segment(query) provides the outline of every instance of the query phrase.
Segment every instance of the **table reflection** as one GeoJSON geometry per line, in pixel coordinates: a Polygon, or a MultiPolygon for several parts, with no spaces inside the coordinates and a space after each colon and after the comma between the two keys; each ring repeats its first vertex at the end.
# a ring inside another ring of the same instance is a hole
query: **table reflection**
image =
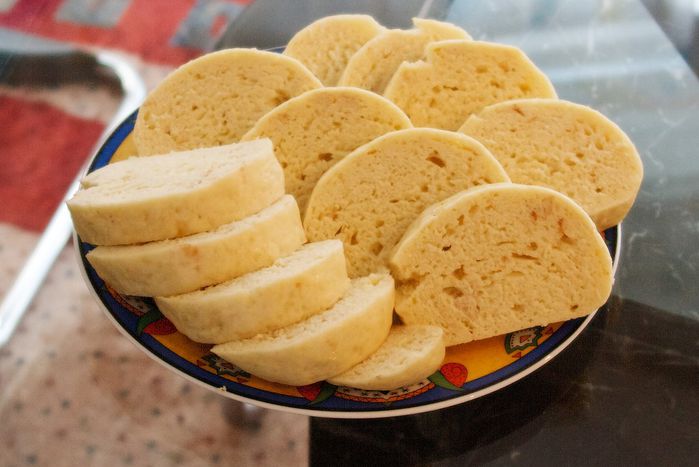
{"type": "Polygon", "coordinates": [[[513,0],[478,2],[456,0],[444,12],[444,17],[469,31],[475,39],[500,42],[521,47],[552,80],[561,98],[592,106],[619,124],[636,144],[645,166],[645,179],[634,208],[624,222],[620,264],[612,298],[576,341],[548,365],[510,387],[472,402],[431,413],[399,418],[363,421],[311,419],[311,462],[317,466],[338,458],[341,464],[360,458],[370,463],[429,463],[433,465],[559,465],[625,465],[631,462],[650,465],[691,465],[696,458],[699,428],[692,414],[699,413],[697,341],[699,334],[699,248],[699,159],[695,154],[699,141],[699,87],[697,79],[640,1],[599,1],[513,0]]]}

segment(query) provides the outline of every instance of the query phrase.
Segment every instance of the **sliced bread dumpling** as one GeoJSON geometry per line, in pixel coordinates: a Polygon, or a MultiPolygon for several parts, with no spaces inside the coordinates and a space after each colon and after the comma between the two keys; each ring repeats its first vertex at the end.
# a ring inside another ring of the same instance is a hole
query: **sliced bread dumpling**
{"type": "Polygon", "coordinates": [[[386,134],[357,149],[330,169],[321,177],[310,198],[303,223],[310,240],[336,238],[343,241],[348,262],[348,269],[351,277],[361,276],[385,268],[390,254],[409,226],[425,208],[456,193],[477,185],[510,181],[503,169],[485,147],[475,140],[457,133],[434,129],[416,128],[386,134]]]}
{"type": "Polygon", "coordinates": [[[140,108],[134,129],[134,140],[139,155],[144,156],[182,150],[235,143],[265,113],[289,99],[306,91],[322,87],[317,78],[298,61],[290,57],[271,52],[240,48],[219,51],[202,56],[180,67],[165,78],[148,96],[140,108]]]}
{"type": "Polygon", "coordinates": [[[284,174],[276,158],[270,141],[262,139],[258,141],[173,153],[145,158],[136,157],[110,164],[87,175],[81,182],[81,188],[67,203],[76,231],[83,241],[97,245],[120,245],[141,243],[185,236],[210,230],[255,213],[270,205],[284,194],[284,174]]]}
{"type": "Polygon", "coordinates": [[[284,55],[296,58],[318,77],[325,86],[332,86],[336,85],[350,58],[368,41],[385,29],[370,16],[354,14],[344,14],[325,17],[317,20],[296,33],[291,39],[285,49],[284,55]]]}
{"type": "Polygon", "coordinates": [[[470,117],[459,131],[476,138],[489,148],[515,183],[546,186],[569,196],[588,212],[600,231],[619,223],[629,211],[640,188],[643,174],[642,162],[632,142],[618,126],[594,109],[562,100],[548,99],[522,99],[495,104],[470,117]]]}
{"type": "Polygon", "coordinates": [[[88,253],[86,257],[99,276],[114,289],[123,294],[145,296],[164,296],[181,294],[223,282],[271,264],[278,258],[294,251],[306,241],[297,205],[292,196],[287,195],[258,213],[235,222],[221,226],[214,230],[169,240],[132,245],[110,246],[99,246],[88,253]]]}
{"type": "Polygon", "coordinates": [[[210,350],[216,354],[254,375],[269,381],[298,386],[307,385],[343,373],[375,352],[385,340],[391,328],[394,299],[394,281],[389,274],[379,274],[353,280],[347,293],[331,308],[293,325],[246,339],[233,341],[215,346],[210,350]]]}
{"type": "Polygon", "coordinates": [[[429,36],[432,41],[437,41],[453,39],[471,39],[471,36],[461,28],[451,23],[436,20],[427,18],[422,18],[414,17],[412,20],[413,25],[421,32],[429,36]]]}
{"type": "Polygon", "coordinates": [[[393,76],[383,94],[405,111],[415,126],[424,126],[456,131],[470,115],[493,103],[519,98],[539,97],[544,98],[556,98],[555,90],[548,79],[520,49],[510,46],[478,41],[462,40],[449,40],[427,44],[424,61],[402,64],[393,76]]]}
{"type": "Polygon", "coordinates": [[[390,262],[397,285],[396,310],[405,324],[429,324],[442,326],[448,346],[587,315],[602,306],[609,296],[613,280],[610,254],[590,217],[575,203],[564,195],[547,188],[514,184],[493,184],[474,188],[453,196],[427,209],[412,225],[396,248],[390,262]]]}
{"type": "Polygon", "coordinates": [[[389,81],[402,62],[419,60],[424,54],[425,47],[429,42],[453,39],[471,39],[466,32],[454,25],[434,20],[414,18],[413,23],[417,29],[407,30],[394,29],[384,31],[363,45],[350,59],[337,85],[358,87],[382,94],[389,81]]]}
{"type": "Polygon", "coordinates": [[[169,297],[157,297],[156,303],[165,316],[171,320],[179,331],[198,342],[211,343],[221,343],[250,337],[293,324],[331,307],[344,295],[351,284],[346,272],[342,242],[331,240],[307,244],[294,252],[277,260],[273,265],[250,273],[230,281],[190,293],[169,297]]]}
{"type": "Polygon", "coordinates": [[[376,94],[361,89],[346,87],[316,89],[292,99],[265,115],[244,137],[245,141],[268,137],[273,141],[275,153],[285,171],[286,191],[296,197],[303,215],[308,198],[320,176],[329,168],[358,147],[388,132],[411,127],[411,123],[405,114],[391,102],[376,94]]]}
{"type": "Polygon", "coordinates": [[[445,348],[442,328],[438,326],[422,325],[397,325],[392,327],[388,336],[379,349],[365,360],[343,373],[328,379],[331,384],[368,390],[391,390],[417,383],[438,370],[445,356],[445,348]]]}

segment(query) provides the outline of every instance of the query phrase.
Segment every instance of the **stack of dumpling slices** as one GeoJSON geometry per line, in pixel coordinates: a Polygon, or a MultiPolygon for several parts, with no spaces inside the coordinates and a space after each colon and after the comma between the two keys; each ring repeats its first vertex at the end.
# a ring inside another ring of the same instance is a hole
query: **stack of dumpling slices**
{"type": "Polygon", "coordinates": [[[618,127],[593,109],[560,100],[547,77],[517,48],[473,40],[464,30],[446,23],[415,18],[413,30],[388,30],[366,15],[339,15],[320,19],[296,34],[282,55],[248,49],[232,49],[207,55],[178,68],[149,95],[140,110],[133,134],[140,157],[109,165],[87,176],[69,206],[81,240],[98,245],[86,256],[99,275],[119,293],[151,296],[179,331],[198,342],[215,344],[212,351],[258,377],[285,384],[304,385],[323,380],[364,389],[389,390],[422,380],[441,366],[446,346],[589,314],[607,301],[612,285],[611,258],[598,232],[620,222],[632,205],[642,178],[642,164],[631,142],[618,127]]]}
{"type": "Polygon", "coordinates": [[[303,385],[340,375],[372,355],[386,339],[391,328],[394,303],[394,282],[389,274],[374,274],[351,281],[347,274],[342,243],[336,239],[305,244],[300,214],[293,196],[283,194],[283,174],[268,138],[250,142],[131,159],[111,164],[88,175],[69,205],[78,235],[97,246],[86,256],[99,275],[119,293],[153,296],[160,309],[183,333],[196,341],[219,344],[212,350],[260,377],[288,384],[303,385]]]}

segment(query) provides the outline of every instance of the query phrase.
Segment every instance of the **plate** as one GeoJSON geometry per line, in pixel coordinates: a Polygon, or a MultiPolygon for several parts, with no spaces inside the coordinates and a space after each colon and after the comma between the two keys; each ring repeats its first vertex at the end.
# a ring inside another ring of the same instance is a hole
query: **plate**
{"type": "MultiPolygon", "coordinates": [[[[92,246],[79,240],[76,235],[75,244],[83,277],[103,310],[122,333],[155,360],[188,379],[233,399],[263,407],[314,416],[342,418],[372,418],[413,414],[435,410],[465,402],[496,391],[524,377],[547,363],[571,343],[593,318],[596,312],[585,317],[528,329],[448,348],[441,368],[428,378],[413,385],[391,391],[368,391],[336,386],[323,382],[301,387],[286,386],[262,380],[223,360],[209,351],[212,346],[193,342],[180,333],[160,312],[152,299],[119,295],[100,279],[84,257],[92,246]]],[[[136,153],[131,135],[138,112],[134,113],[118,126],[93,158],[87,170],[91,172],[112,162],[126,158],[136,153]]],[[[604,231],[605,240],[614,261],[614,272],[617,266],[621,233],[619,225],[604,231]]]]}

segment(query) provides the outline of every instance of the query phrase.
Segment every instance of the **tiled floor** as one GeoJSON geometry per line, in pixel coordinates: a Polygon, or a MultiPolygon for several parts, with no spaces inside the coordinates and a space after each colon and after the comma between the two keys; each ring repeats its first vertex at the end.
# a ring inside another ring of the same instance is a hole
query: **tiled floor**
{"type": "MultiPolygon", "coordinates": [[[[187,381],[152,360],[123,337],[101,312],[82,281],[70,246],[64,250],[31,308],[9,344],[0,352],[0,465],[49,465],[53,466],[100,465],[108,466],[305,465],[308,454],[308,417],[259,409],[256,425],[241,409],[241,405],[187,381]]],[[[0,296],[35,240],[34,235],[5,225],[0,227],[0,296]]]]}

